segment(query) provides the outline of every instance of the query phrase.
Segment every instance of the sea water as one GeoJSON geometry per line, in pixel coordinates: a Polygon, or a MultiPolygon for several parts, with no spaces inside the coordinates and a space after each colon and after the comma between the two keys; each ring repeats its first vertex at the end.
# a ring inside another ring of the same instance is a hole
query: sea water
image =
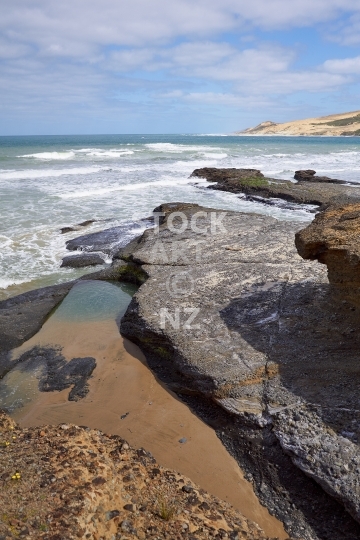
{"type": "Polygon", "coordinates": [[[65,243],[70,238],[109,227],[128,223],[151,214],[153,208],[164,202],[176,201],[193,202],[210,207],[271,215],[278,219],[306,222],[314,218],[309,208],[290,209],[247,201],[237,195],[206,189],[208,182],[189,177],[193,170],[202,167],[239,167],[260,169],[264,174],[277,178],[292,179],[295,170],[312,168],[320,175],[360,182],[360,138],[274,137],[255,137],[204,135],[96,135],[90,136],[60,136],[0,137],[0,299],[24,290],[69,280],[80,274],[78,270],[60,268],[62,257],[67,253],[65,243]],[[85,229],[65,235],[59,229],[92,219],[97,221],[85,229]]]}

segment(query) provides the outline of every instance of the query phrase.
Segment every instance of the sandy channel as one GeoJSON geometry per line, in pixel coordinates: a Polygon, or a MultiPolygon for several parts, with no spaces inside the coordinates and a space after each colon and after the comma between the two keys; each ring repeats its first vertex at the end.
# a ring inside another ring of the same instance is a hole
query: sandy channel
{"type": "Polygon", "coordinates": [[[144,356],[139,348],[121,336],[114,320],[78,322],[67,322],[52,316],[45,324],[38,334],[14,352],[16,356],[35,346],[60,346],[66,359],[90,356],[96,358],[97,366],[90,381],[90,391],[86,397],[77,402],[68,401],[69,391],[42,393],[37,390],[36,381],[28,385],[32,392],[32,399],[25,406],[15,411],[12,415],[21,426],[38,426],[46,424],[72,423],[86,426],[122,436],[134,447],[143,447],[151,452],[160,464],[173,469],[187,476],[211,493],[228,502],[241,511],[243,515],[259,524],[268,535],[282,539],[287,538],[282,523],[272,516],[259,502],[250,483],[246,480],[236,462],[227,452],[213,430],[205,424],[183,403],[157,379],[147,366],[144,356]]]}

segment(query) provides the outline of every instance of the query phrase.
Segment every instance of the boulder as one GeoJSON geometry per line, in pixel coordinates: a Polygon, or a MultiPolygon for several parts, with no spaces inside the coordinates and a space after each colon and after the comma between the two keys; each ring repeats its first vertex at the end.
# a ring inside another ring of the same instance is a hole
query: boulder
{"type": "Polygon", "coordinates": [[[356,305],[360,305],[360,203],[347,205],[331,207],[317,215],[311,224],[297,233],[295,242],[299,254],[305,259],[316,260],[327,266],[329,281],[342,296],[356,305]]]}
{"type": "Polygon", "coordinates": [[[85,252],[80,254],[71,256],[67,256],[62,259],[61,267],[80,268],[90,266],[102,265],[104,262],[103,258],[99,255],[94,253],[87,253],[85,252]]]}
{"type": "Polygon", "coordinates": [[[299,171],[295,171],[294,178],[299,181],[308,181],[312,179],[316,173],[316,171],[312,170],[297,170],[299,171]]]}
{"type": "Polygon", "coordinates": [[[322,183],[343,184],[360,185],[355,182],[351,182],[335,179],[325,176],[316,176],[316,171],[312,170],[299,170],[295,172],[294,178],[300,182],[309,182],[322,183]]]}
{"type": "Polygon", "coordinates": [[[145,230],[153,225],[153,218],[141,219],[143,220],[129,222],[123,225],[109,228],[98,232],[92,233],[75,238],[66,242],[66,248],[71,251],[82,250],[89,252],[101,252],[113,257],[117,252],[145,230]]]}

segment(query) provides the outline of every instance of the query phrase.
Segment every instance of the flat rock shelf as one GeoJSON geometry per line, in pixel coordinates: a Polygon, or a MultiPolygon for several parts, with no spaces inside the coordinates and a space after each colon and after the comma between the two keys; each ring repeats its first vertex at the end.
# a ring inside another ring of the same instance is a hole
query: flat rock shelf
{"type": "Polygon", "coordinates": [[[354,539],[360,537],[359,442],[359,332],[359,313],[351,304],[334,300],[324,266],[300,259],[293,241],[300,224],[279,221],[265,216],[227,212],[222,218],[218,211],[193,205],[173,204],[156,208],[165,215],[159,230],[147,231],[126,256],[127,260],[140,266],[149,278],[133,298],[121,324],[122,334],[141,346],[152,368],[203,415],[205,420],[217,426],[218,435],[246,470],[261,500],[284,522],[288,532],[296,538],[317,539],[354,539]],[[189,325],[189,315],[195,313],[197,318],[189,325]],[[223,225],[215,230],[216,219],[223,225]]]}

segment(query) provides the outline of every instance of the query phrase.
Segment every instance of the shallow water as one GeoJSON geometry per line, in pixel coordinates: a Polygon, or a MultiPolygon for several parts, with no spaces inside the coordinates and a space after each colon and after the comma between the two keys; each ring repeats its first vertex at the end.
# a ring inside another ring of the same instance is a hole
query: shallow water
{"type": "MultiPolygon", "coordinates": [[[[213,430],[193,414],[190,409],[160,383],[149,369],[139,348],[121,337],[116,321],[125,310],[133,291],[128,288],[100,282],[89,282],[76,285],[56,311],[48,320],[38,334],[14,351],[13,359],[35,347],[61,347],[61,352],[68,361],[75,357],[92,357],[96,359],[96,367],[89,381],[89,394],[77,402],[68,401],[69,389],[56,392],[39,392],[36,386],[38,370],[31,374],[27,371],[27,384],[23,383],[17,388],[17,398],[23,397],[23,405],[12,412],[12,416],[23,426],[37,426],[45,424],[71,423],[85,425],[123,436],[133,447],[143,447],[152,452],[161,465],[174,469],[187,476],[211,493],[229,502],[246,516],[259,524],[269,536],[287,537],[282,525],[258,501],[249,482],[244,479],[242,472],[235,461],[227,452],[213,430]]],[[[7,375],[3,383],[18,384],[16,370],[7,375]]]]}
{"type": "Polygon", "coordinates": [[[242,200],[234,194],[204,189],[207,183],[202,181],[197,188],[189,176],[196,167],[243,167],[258,168],[270,176],[291,179],[296,169],[312,168],[321,174],[360,182],[360,138],[248,137],[180,135],[114,135],[99,136],[0,137],[0,298],[30,289],[71,279],[84,272],[59,268],[62,256],[66,254],[65,241],[78,235],[146,217],[162,202],[179,201],[193,202],[208,206],[248,212],[253,211],[275,216],[280,219],[311,220],[314,216],[304,209],[290,210],[242,200]],[[79,232],[61,235],[59,229],[90,219],[102,220],[79,232]]]}

